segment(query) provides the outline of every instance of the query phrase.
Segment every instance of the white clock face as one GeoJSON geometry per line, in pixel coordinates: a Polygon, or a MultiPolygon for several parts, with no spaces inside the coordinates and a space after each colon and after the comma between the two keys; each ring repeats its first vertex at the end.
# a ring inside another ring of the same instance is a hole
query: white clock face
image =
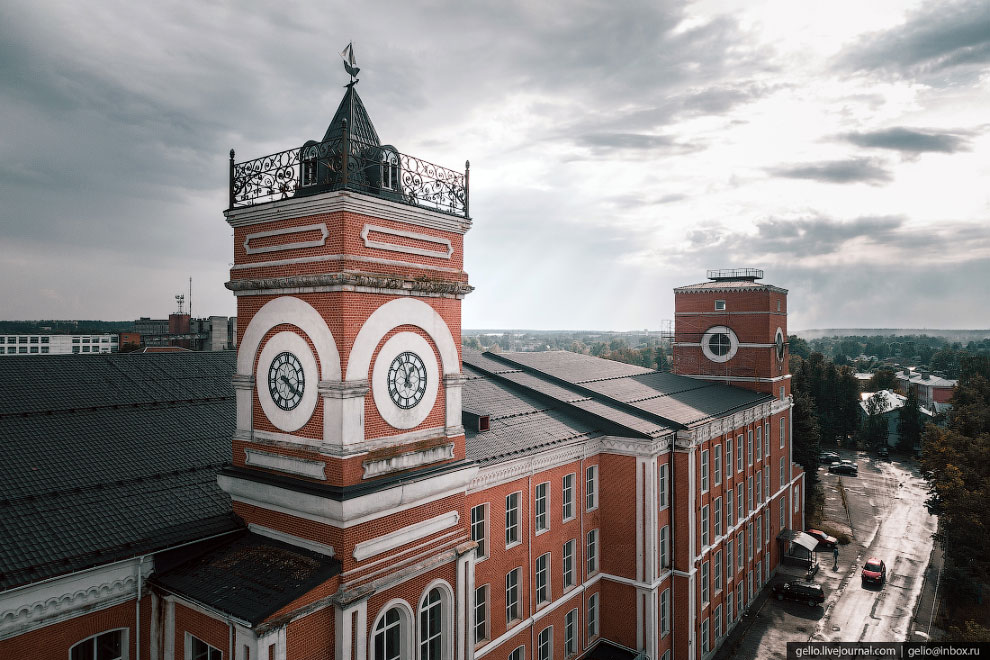
{"type": "Polygon", "coordinates": [[[413,408],[421,401],[426,391],[428,379],[425,366],[422,360],[416,353],[409,351],[404,351],[394,358],[390,365],[387,378],[390,398],[399,408],[406,409],[413,408]]]}
{"type": "Polygon", "coordinates": [[[782,361],[784,357],[784,339],[782,330],[779,327],[776,332],[775,341],[775,350],[776,356],[778,361],[782,361]]]}
{"type": "Polygon", "coordinates": [[[280,408],[287,411],[292,410],[298,406],[305,390],[305,374],[299,359],[290,352],[286,351],[277,355],[272,362],[269,369],[269,389],[273,402],[280,408]]]}

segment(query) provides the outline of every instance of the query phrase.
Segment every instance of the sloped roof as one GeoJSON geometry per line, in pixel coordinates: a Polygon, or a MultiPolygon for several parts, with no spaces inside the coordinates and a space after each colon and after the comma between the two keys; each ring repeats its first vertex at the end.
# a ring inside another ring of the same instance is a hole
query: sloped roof
{"type": "Polygon", "coordinates": [[[322,141],[326,142],[342,138],[342,129],[341,120],[346,118],[349,136],[367,145],[381,146],[380,140],[368,113],[360,97],[357,92],[354,84],[349,84],[345,93],[327,129],[322,141]]]}
{"type": "Polygon", "coordinates": [[[228,353],[62,355],[10,357],[0,361],[0,381],[5,387],[0,403],[0,590],[150,552],[188,541],[235,530],[243,526],[232,514],[229,498],[217,487],[216,472],[229,461],[234,412],[231,379],[236,355],[228,353]]]}

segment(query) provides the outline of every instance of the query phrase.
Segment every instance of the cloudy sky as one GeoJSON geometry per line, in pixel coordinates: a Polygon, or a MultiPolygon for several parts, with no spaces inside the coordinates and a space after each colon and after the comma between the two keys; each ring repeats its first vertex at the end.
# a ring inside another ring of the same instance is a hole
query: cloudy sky
{"type": "Polygon", "coordinates": [[[541,2],[253,3],[7,2],[0,8],[0,319],[165,317],[193,277],[194,315],[234,314],[234,297],[223,287],[232,253],[232,234],[221,215],[227,199],[227,152],[234,147],[240,161],[321,137],[348,82],[338,52],[352,39],[361,71],[359,89],[382,139],[403,151],[459,170],[470,158],[474,228],[468,233],[466,266],[476,290],[464,301],[465,328],[545,328],[656,329],[673,316],[673,286],[702,281],[708,267],[761,267],[768,282],[790,289],[791,329],[834,327],[987,328],[990,317],[990,2],[851,1],[541,2]]]}

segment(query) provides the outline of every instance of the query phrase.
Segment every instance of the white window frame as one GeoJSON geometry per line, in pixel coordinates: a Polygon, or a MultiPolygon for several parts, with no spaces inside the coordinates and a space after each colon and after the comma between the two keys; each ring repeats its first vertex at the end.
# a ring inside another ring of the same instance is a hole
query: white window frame
{"type": "Polygon", "coordinates": [[[753,497],[754,493],[753,485],[753,476],[751,475],[747,477],[747,512],[752,512],[754,509],[754,501],[753,497]]]}
{"type": "Polygon", "coordinates": [[[714,485],[720,485],[722,473],[721,466],[721,445],[716,445],[713,450],[712,454],[713,462],[713,481],[714,485]]]}
{"type": "Polygon", "coordinates": [[[759,425],[757,425],[756,430],[756,440],[755,453],[757,462],[759,462],[763,457],[762,427],[759,425]]]}
{"type": "Polygon", "coordinates": [[[517,546],[521,543],[521,536],[519,532],[520,518],[520,513],[521,491],[516,491],[506,496],[505,517],[505,535],[506,549],[517,546]],[[514,517],[514,520],[510,521],[510,511],[514,517]]]}
{"type": "Polygon", "coordinates": [[[747,433],[747,466],[752,466],[753,462],[753,430],[748,428],[747,433]]]}
{"type": "Polygon", "coordinates": [[[723,634],[722,617],[722,606],[720,604],[715,607],[713,616],[714,618],[714,636],[716,640],[720,640],[723,634]]]}
{"type": "Polygon", "coordinates": [[[737,537],[737,563],[738,573],[741,575],[744,569],[745,563],[745,537],[744,532],[740,532],[737,537]]]}
{"type": "Polygon", "coordinates": [[[594,593],[589,596],[587,604],[587,639],[589,642],[593,639],[598,636],[599,632],[598,619],[598,594],[594,593]]]}
{"type": "Polygon", "coordinates": [[[737,509],[736,524],[740,524],[744,520],[745,516],[744,506],[745,502],[743,495],[744,493],[744,484],[741,480],[737,485],[737,500],[736,505],[737,509]]]}
{"type": "Polygon", "coordinates": [[[536,536],[550,530],[550,520],[549,513],[550,497],[549,490],[550,486],[549,482],[542,482],[536,485],[535,490],[534,519],[534,527],[536,536]]]}
{"type": "Polygon", "coordinates": [[[770,423],[768,419],[764,425],[764,436],[765,457],[770,459],[771,455],[771,444],[770,423]]]}
{"type": "Polygon", "coordinates": [[[745,469],[744,454],[744,435],[739,433],[737,437],[736,460],[736,472],[741,472],[745,469]]]}
{"type": "MultiPolygon", "coordinates": [[[[88,643],[93,646],[93,658],[97,657],[96,652],[97,639],[102,636],[107,634],[119,632],[121,636],[121,655],[116,660],[128,660],[129,656],[129,628],[110,628],[89,636],[77,642],[70,647],[67,657],[71,660],[73,648],[74,649],[88,643]]],[[[191,652],[188,642],[185,649],[187,657],[191,652]]]]}
{"type": "Polygon", "coordinates": [[[780,457],[779,462],[779,479],[778,490],[785,488],[785,461],[784,457],[780,457]]]}
{"type": "Polygon", "coordinates": [[[752,561],[753,557],[753,524],[754,523],[750,522],[747,527],[747,559],[752,561]]]}
{"type": "MultiPolygon", "coordinates": [[[[221,660],[223,660],[224,654],[223,650],[212,645],[197,637],[188,632],[184,632],[184,656],[185,660],[195,660],[192,647],[194,642],[198,642],[207,647],[208,651],[204,660],[208,660],[214,651],[220,655],[221,660]]],[[[402,621],[400,613],[400,635],[401,633],[401,623],[402,621]]]]}
{"type": "Polygon", "coordinates": [[[731,435],[727,435],[724,440],[725,454],[725,464],[726,482],[733,477],[733,440],[731,435]]]}
{"type": "Polygon", "coordinates": [[[729,625],[733,622],[733,606],[734,596],[733,592],[729,590],[726,595],[725,603],[726,607],[726,632],[728,632],[729,625]]]}
{"type": "Polygon", "coordinates": [[[477,645],[488,640],[490,633],[488,612],[489,610],[489,599],[490,585],[486,584],[476,588],[474,598],[474,643],[477,645]]]}
{"type": "Polygon", "coordinates": [[[700,579],[699,577],[701,607],[704,608],[710,603],[710,585],[709,581],[710,569],[710,565],[709,561],[704,561],[701,566],[700,579]]]}
{"type": "Polygon", "coordinates": [[[521,567],[517,567],[506,573],[505,584],[505,605],[506,621],[507,627],[516,621],[521,620],[520,586],[521,571],[521,567]],[[514,612],[515,616],[511,616],[514,612]]]}
{"type": "Polygon", "coordinates": [[[761,515],[757,516],[755,526],[755,547],[759,550],[762,546],[763,517],[761,513],[761,515]]]}
{"type": "Polygon", "coordinates": [[[599,568],[598,563],[598,528],[589,531],[586,540],[586,559],[587,575],[590,576],[598,572],[599,568]]]}
{"type": "Polygon", "coordinates": [[[703,505],[701,510],[700,523],[700,539],[702,548],[708,547],[710,544],[710,524],[709,505],[703,505]]]}
{"type": "Polygon", "coordinates": [[[771,527],[771,515],[768,509],[764,517],[765,528],[764,541],[764,545],[769,547],[772,532],[771,527]]]}
{"type": "Polygon", "coordinates": [[[799,508],[799,499],[798,487],[794,486],[792,490],[792,497],[793,513],[797,515],[799,508]]]}
{"type": "Polygon", "coordinates": [[[723,588],[722,581],[722,551],[720,550],[715,552],[713,560],[713,589],[716,594],[720,592],[723,588]]]}
{"type": "Polygon", "coordinates": [[[723,522],[722,499],[721,497],[716,497],[714,501],[713,516],[714,530],[713,535],[716,540],[723,535],[723,522]]]}
{"type": "Polygon", "coordinates": [[[416,625],[418,657],[424,660],[445,660],[451,657],[453,646],[453,636],[451,627],[448,623],[448,619],[453,620],[452,613],[453,609],[452,594],[448,587],[440,581],[429,584],[420,599],[416,625]],[[438,608],[438,615],[440,624],[439,637],[440,653],[438,658],[425,658],[424,649],[429,640],[422,638],[422,631],[429,628],[423,624],[423,616],[429,616],[429,611],[434,608],[438,608]],[[426,605],[427,600],[433,591],[437,591],[439,595],[439,601],[430,605],[426,605]]]}
{"type": "Polygon", "coordinates": [[[550,569],[551,552],[548,552],[538,556],[535,564],[535,598],[537,607],[548,604],[551,600],[550,569]]]}
{"type": "Polygon", "coordinates": [[[734,488],[729,487],[726,491],[725,497],[726,499],[725,513],[726,517],[726,533],[734,526],[734,508],[735,504],[734,499],[734,488]]]}
{"type": "Polygon", "coordinates": [[[780,498],[779,503],[779,525],[781,530],[785,529],[786,525],[785,519],[786,513],[786,492],[785,495],[780,498]]]}
{"type": "Polygon", "coordinates": [[[598,508],[598,496],[597,485],[598,465],[592,465],[587,467],[586,472],[586,510],[591,511],[598,508]]]}
{"type": "Polygon", "coordinates": [[[782,416],[779,421],[780,425],[780,433],[779,448],[783,449],[785,445],[786,429],[786,416],[782,416]]]}
{"type": "Polygon", "coordinates": [[[659,557],[661,570],[670,566],[670,542],[669,525],[665,525],[660,528],[659,535],[659,557]]]}
{"type": "Polygon", "coordinates": [[[564,657],[568,658],[576,655],[578,646],[577,641],[578,612],[576,608],[568,611],[565,616],[565,624],[564,657]]]}
{"type": "Polygon", "coordinates": [[[704,493],[708,492],[709,488],[709,450],[706,449],[701,451],[700,476],[700,482],[701,492],[704,493]]]}
{"type": "Polygon", "coordinates": [[[553,660],[553,626],[551,625],[540,631],[537,638],[537,656],[538,660],[553,660]]]}
{"type": "Polygon", "coordinates": [[[726,311],[726,300],[716,299],[714,305],[714,311],[726,311]]]}
{"type": "Polygon", "coordinates": [[[711,646],[709,632],[709,620],[707,617],[702,620],[700,629],[702,653],[703,656],[707,655],[711,650],[711,646]]]}
{"type": "Polygon", "coordinates": [[[576,512],[574,504],[574,497],[576,477],[575,473],[571,473],[563,476],[562,481],[562,522],[570,521],[576,517],[576,512]]]}
{"type": "Polygon", "coordinates": [[[658,487],[659,509],[662,510],[668,508],[670,503],[669,492],[669,466],[666,462],[659,465],[658,487]]]}
{"type": "Polygon", "coordinates": [[[571,539],[563,544],[562,557],[562,577],[563,591],[576,586],[575,571],[575,561],[576,539],[571,539]]]}
{"type": "Polygon", "coordinates": [[[525,660],[525,646],[522,645],[515,648],[508,656],[508,660],[525,660]]]}
{"type": "Polygon", "coordinates": [[[734,574],[734,564],[735,560],[734,553],[734,543],[733,539],[729,539],[726,543],[726,562],[725,571],[727,584],[734,574]]]}
{"type": "Polygon", "coordinates": [[[661,638],[666,637],[670,632],[670,588],[663,590],[660,595],[660,634],[661,638]]]}
{"type": "Polygon", "coordinates": [[[482,561],[488,557],[489,535],[488,512],[488,503],[482,503],[471,508],[471,534],[472,540],[478,543],[475,561],[482,561]],[[476,511],[479,512],[476,516],[476,511]]]}
{"type": "Polygon", "coordinates": [[[763,501],[762,483],[763,481],[762,475],[762,471],[757,471],[755,477],[756,475],[756,486],[755,501],[759,502],[763,501]]]}
{"type": "Polygon", "coordinates": [[[415,619],[412,611],[405,601],[395,599],[385,604],[379,612],[371,628],[370,641],[368,652],[370,657],[374,657],[374,653],[378,643],[378,637],[380,633],[384,635],[394,625],[385,625],[379,632],[379,626],[384,624],[388,612],[394,609],[398,615],[398,620],[395,625],[398,629],[400,658],[410,658],[414,653],[415,646],[414,633],[415,619]]]}

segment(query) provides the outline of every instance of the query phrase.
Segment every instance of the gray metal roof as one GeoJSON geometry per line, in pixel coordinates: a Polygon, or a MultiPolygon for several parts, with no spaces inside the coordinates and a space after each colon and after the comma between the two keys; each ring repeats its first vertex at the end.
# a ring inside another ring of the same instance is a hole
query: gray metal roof
{"type": "Polygon", "coordinates": [[[733,291],[771,291],[786,294],[788,290],[773,285],[757,282],[747,279],[741,279],[737,280],[725,280],[711,281],[681,286],[674,289],[674,293],[695,293],[718,292],[730,290],[733,291]]]}
{"type": "Polygon", "coordinates": [[[346,119],[350,138],[360,141],[366,146],[381,146],[380,140],[369,115],[360,97],[357,92],[354,84],[349,84],[345,93],[331,121],[323,138],[323,142],[328,142],[342,138],[342,131],[341,120],[346,119]]]}

